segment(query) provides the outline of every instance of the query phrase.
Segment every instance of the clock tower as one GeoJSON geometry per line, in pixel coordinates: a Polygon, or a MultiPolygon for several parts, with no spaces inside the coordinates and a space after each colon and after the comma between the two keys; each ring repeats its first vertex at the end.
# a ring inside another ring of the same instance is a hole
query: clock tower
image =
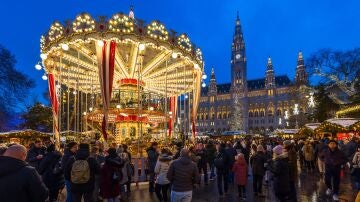
{"type": "Polygon", "coordinates": [[[235,31],[233,36],[231,52],[231,88],[230,90],[233,103],[231,111],[230,128],[233,131],[248,131],[248,115],[247,108],[248,110],[247,95],[247,87],[246,68],[246,64],[245,45],[242,31],[239,16],[237,12],[237,17],[235,23],[235,31]]]}
{"type": "Polygon", "coordinates": [[[237,17],[235,25],[235,32],[233,36],[231,52],[231,85],[233,93],[237,92],[241,94],[246,93],[247,89],[246,68],[246,64],[245,45],[241,26],[239,16],[237,13],[237,17]]]}

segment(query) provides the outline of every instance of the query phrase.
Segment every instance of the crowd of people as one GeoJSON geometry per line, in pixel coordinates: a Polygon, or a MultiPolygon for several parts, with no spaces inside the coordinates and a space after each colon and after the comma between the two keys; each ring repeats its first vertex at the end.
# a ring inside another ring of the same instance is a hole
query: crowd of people
{"type": "MultiPolygon", "coordinates": [[[[327,187],[326,193],[336,201],[339,200],[340,173],[346,168],[352,176],[356,185],[356,189],[360,190],[360,148],[358,140],[354,138],[350,140],[340,141],[328,138],[318,140],[308,139],[290,140],[262,138],[255,139],[245,138],[227,142],[210,140],[202,140],[192,143],[179,143],[165,146],[152,142],[150,146],[146,151],[146,172],[149,185],[149,192],[154,193],[160,202],[188,202],[192,201],[194,187],[200,184],[206,186],[212,181],[216,181],[219,197],[224,197],[229,191],[230,186],[236,185],[239,199],[244,201],[251,193],[255,197],[261,198],[265,197],[263,186],[271,190],[278,201],[297,201],[296,184],[299,177],[299,171],[320,175],[327,187]],[[252,192],[246,189],[248,182],[252,183],[252,192]]],[[[132,177],[135,173],[131,155],[126,145],[111,144],[105,149],[103,144],[96,142],[90,144],[84,143],[70,142],[60,151],[56,150],[54,144],[50,142],[44,144],[41,140],[37,140],[28,148],[19,144],[11,144],[4,146],[0,146],[0,192],[1,200],[10,202],[14,201],[58,201],[62,191],[66,190],[66,202],[96,201],[110,202],[123,201],[130,197],[132,177]]]]}

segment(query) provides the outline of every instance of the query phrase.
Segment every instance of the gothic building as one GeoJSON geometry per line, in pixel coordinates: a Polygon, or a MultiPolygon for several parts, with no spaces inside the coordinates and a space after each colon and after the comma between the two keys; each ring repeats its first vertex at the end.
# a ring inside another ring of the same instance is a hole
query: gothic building
{"type": "Polygon", "coordinates": [[[305,92],[308,81],[303,59],[301,51],[298,53],[296,72],[294,80],[289,79],[288,75],[275,75],[275,70],[270,56],[268,59],[264,78],[247,80],[247,64],[245,44],[239,17],[237,16],[231,49],[231,83],[217,84],[214,69],[212,69],[209,86],[202,89],[201,97],[198,109],[196,124],[196,130],[199,132],[210,132],[220,134],[225,131],[244,131],[252,134],[269,132],[277,128],[285,126],[287,117],[297,111],[300,113],[305,113],[307,109],[307,104],[305,92]]]}

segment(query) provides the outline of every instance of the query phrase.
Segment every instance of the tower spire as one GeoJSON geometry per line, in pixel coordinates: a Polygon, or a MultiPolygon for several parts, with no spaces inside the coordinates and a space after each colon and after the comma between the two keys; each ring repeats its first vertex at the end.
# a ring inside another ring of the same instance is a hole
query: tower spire
{"type": "Polygon", "coordinates": [[[133,9],[133,5],[130,6],[129,17],[130,19],[134,19],[135,18],[133,9]]]}
{"type": "Polygon", "coordinates": [[[215,76],[214,67],[212,67],[211,74],[210,82],[209,87],[209,93],[212,95],[216,95],[217,93],[217,86],[215,76]]]}
{"type": "Polygon", "coordinates": [[[265,84],[266,88],[270,88],[275,87],[275,79],[273,66],[272,61],[270,55],[268,58],[267,65],[265,81],[265,84]]]}
{"type": "Polygon", "coordinates": [[[298,53],[297,64],[296,71],[295,82],[297,86],[305,85],[309,82],[308,81],[306,70],[304,63],[302,51],[299,51],[298,53]]]}

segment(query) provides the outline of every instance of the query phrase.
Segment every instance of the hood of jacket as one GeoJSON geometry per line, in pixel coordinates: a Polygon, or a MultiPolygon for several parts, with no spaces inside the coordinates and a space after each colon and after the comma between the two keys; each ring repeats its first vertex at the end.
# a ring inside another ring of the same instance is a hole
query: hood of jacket
{"type": "Polygon", "coordinates": [[[192,163],[191,159],[188,157],[181,157],[178,159],[179,163],[180,163],[184,165],[187,165],[192,163]]]}
{"type": "Polygon", "coordinates": [[[28,166],[28,163],[24,161],[17,159],[5,156],[0,156],[0,177],[4,176],[17,171],[23,167],[28,166]]]}
{"type": "Polygon", "coordinates": [[[76,159],[79,160],[84,160],[88,158],[90,154],[90,151],[87,149],[80,148],[77,152],[75,156],[76,159]]]}
{"type": "Polygon", "coordinates": [[[159,157],[159,161],[162,162],[167,162],[172,160],[172,156],[171,156],[167,154],[161,154],[159,157]]]}

